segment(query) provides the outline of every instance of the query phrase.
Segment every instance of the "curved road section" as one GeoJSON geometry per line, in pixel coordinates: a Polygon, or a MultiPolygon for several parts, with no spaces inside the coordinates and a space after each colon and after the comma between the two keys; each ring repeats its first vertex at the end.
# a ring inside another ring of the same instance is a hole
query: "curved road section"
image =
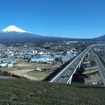
{"type": "Polygon", "coordinates": [[[71,82],[73,75],[76,71],[78,67],[80,67],[81,64],[83,60],[86,55],[88,49],[86,49],[78,55],[74,60],[73,58],[73,61],[68,64],[65,68],[58,73],[55,77],[50,80],[50,82],[59,83],[67,83],[71,84],[71,82]]]}

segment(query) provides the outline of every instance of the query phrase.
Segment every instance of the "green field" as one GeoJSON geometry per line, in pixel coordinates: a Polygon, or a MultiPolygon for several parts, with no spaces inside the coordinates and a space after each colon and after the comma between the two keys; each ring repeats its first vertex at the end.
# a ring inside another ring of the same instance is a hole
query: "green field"
{"type": "Polygon", "coordinates": [[[0,105],[105,105],[105,88],[97,86],[91,86],[75,85],[57,84],[41,82],[37,82],[24,80],[6,80],[0,79],[0,105]]]}

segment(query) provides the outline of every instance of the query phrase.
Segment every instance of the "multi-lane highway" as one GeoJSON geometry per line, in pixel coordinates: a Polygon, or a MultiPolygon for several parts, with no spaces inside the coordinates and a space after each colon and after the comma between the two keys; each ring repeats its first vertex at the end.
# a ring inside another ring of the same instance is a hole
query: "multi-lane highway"
{"type": "Polygon", "coordinates": [[[88,49],[86,49],[82,52],[71,62],[61,71],[53,78],[49,81],[51,82],[60,83],[71,83],[72,77],[74,73],[75,73],[77,69],[81,64],[81,63],[83,60],[86,54],[88,49]]]}
{"type": "Polygon", "coordinates": [[[95,61],[101,77],[104,85],[105,87],[105,63],[103,63],[103,62],[99,55],[97,55],[97,53],[92,49],[96,46],[98,45],[92,45],[88,47],[82,52],[71,62],[62,70],[50,80],[50,82],[61,83],[67,83],[71,84],[72,79],[73,75],[76,71],[79,66],[80,68],[81,63],[85,57],[88,51],[90,52],[90,53],[93,57],[95,61]]]}
{"type": "Polygon", "coordinates": [[[105,65],[102,60],[96,52],[91,48],[90,47],[90,51],[95,61],[100,74],[102,80],[105,87],[105,65]]]}

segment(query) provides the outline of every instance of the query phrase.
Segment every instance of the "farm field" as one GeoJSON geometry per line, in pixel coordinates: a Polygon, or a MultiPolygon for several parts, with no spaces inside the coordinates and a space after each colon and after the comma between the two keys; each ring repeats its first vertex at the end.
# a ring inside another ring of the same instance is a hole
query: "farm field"
{"type": "Polygon", "coordinates": [[[0,68],[0,71],[5,72],[7,73],[5,74],[14,75],[20,77],[22,77],[26,79],[38,81],[42,80],[52,73],[54,71],[52,70],[60,66],[62,64],[57,63],[59,64],[52,64],[54,65],[50,64],[43,64],[33,63],[21,61],[22,62],[20,62],[17,64],[12,67],[14,68],[0,68]],[[44,68],[45,69],[47,70],[41,71],[36,71],[36,67],[37,69],[39,66],[42,70],[44,68]]]}
{"type": "Polygon", "coordinates": [[[37,82],[25,80],[14,80],[10,79],[8,80],[0,79],[0,105],[104,105],[105,103],[105,88],[103,87],[98,86],[84,85],[76,85],[58,84],[42,82],[37,82]]]}

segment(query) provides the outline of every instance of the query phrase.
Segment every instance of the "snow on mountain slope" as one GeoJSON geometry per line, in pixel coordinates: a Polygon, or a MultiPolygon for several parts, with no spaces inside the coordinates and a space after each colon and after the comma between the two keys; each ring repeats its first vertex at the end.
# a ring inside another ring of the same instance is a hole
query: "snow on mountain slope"
{"type": "Polygon", "coordinates": [[[13,25],[11,25],[6,28],[1,31],[4,32],[14,32],[23,33],[27,33],[27,31],[21,29],[13,25]]]}

